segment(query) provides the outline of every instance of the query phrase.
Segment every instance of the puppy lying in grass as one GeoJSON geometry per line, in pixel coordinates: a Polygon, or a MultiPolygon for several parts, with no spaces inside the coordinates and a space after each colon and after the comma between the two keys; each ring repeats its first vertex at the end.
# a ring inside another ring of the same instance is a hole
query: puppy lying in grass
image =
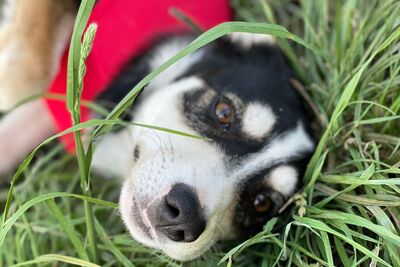
{"type": "MultiPolygon", "coordinates": [[[[131,112],[133,122],[167,128],[204,138],[196,139],[140,127],[126,127],[115,133],[108,133],[98,141],[93,158],[93,168],[100,174],[124,177],[120,198],[120,208],[122,217],[133,238],[150,247],[160,249],[174,259],[189,260],[198,257],[216,241],[235,238],[256,233],[279,209],[296,190],[314,145],[308,130],[308,120],[300,99],[291,86],[292,73],[283,56],[270,36],[241,33],[234,33],[206,46],[184,58],[153,80],[139,96],[131,112]]],[[[46,49],[36,42],[24,43],[32,54],[32,60],[26,61],[24,55],[18,55],[14,67],[19,69],[9,74],[2,65],[1,84],[0,96],[3,109],[9,108],[18,98],[11,95],[20,92],[29,84],[45,85],[53,74],[50,67],[51,57],[60,58],[62,49],[58,47],[69,34],[68,29],[63,36],[57,34],[55,27],[71,27],[71,7],[58,4],[60,15],[56,19],[51,12],[44,15],[39,31],[54,30],[54,39],[45,39],[50,44],[46,49]],[[14,73],[20,73],[24,78],[20,87],[14,73]],[[30,75],[38,69],[47,69],[39,75],[30,75]],[[60,16],[66,18],[61,24],[60,16]]],[[[0,170],[3,174],[9,172],[21,158],[39,143],[55,132],[52,119],[40,100],[34,100],[17,108],[2,118],[0,126],[0,170]]],[[[187,46],[195,37],[189,33],[179,33],[167,37],[161,35],[138,56],[134,57],[108,87],[96,99],[100,102],[117,103],[146,75],[187,46]]],[[[21,31],[2,39],[1,61],[10,64],[13,55],[12,42],[24,37],[25,32],[21,31]]],[[[24,20],[35,16],[38,10],[50,10],[54,8],[50,2],[43,0],[41,8],[30,10],[24,20]]],[[[18,11],[31,4],[20,0],[14,10],[18,11]]],[[[25,22],[22,27],[29,28],[25,22]]]]}

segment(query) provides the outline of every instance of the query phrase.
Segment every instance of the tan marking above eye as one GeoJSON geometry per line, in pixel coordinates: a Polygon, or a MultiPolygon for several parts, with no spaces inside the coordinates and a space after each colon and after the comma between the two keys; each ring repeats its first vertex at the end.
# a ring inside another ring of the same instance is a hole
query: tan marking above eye
{"type": "Polygon", "coordinates": [[[253,202],[253,206],[256,212],[260,213],[264,213],[268,211],[270,209],[271,205],[271,199],[264,194],[260,193],[261,194],[257,194],[253,202]]]}
{"type": "Polygon", "coordinates": [[[277,120],[277,118],[274,113],[272,109],[268,104],[264,103],[253,102],[248,104],[244,111],[243,117],[241,121],[242,126],[241,128],[243,132],[251,138],[256,139],[262,139],[268,136],[272,131],[277,120]]]}
{"type": "Polygon", "coordinates": [[[233,106],[227,101],[222,99],[218,101],[215,107],[215,113],[218,119],[221,124],[229,124],[233,121],[234,113],[233,106]]]}

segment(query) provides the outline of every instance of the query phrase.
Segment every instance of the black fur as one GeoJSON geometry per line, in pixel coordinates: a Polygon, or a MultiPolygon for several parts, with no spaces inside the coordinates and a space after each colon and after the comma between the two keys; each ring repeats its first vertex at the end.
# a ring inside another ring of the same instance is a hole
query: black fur
{"type": "MultiPolygon", "coordinates": [[[[148,55],[149,54],[145,53],[140,56],[135,58],[131,61],[124,67],[122,71],[113,81],[96,99],[99,104],[108,109],[111,109],[117,104],[150,72],[150,67],[148,63],[148,55]]],[[[129,121],[132,119],[132,115],[129,111],[123,115],[122,119],[129,121]]]]}

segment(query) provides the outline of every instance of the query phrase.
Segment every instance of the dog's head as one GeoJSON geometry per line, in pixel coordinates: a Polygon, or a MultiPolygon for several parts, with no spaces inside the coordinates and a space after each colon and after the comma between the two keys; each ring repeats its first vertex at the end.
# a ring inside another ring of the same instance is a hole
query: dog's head
{"type": "MultiPolygon", "coordinates": [[[[197,257],[210,247],[215,241],[237,237],[258,231],[277,211],[294,192],[302,175],[304,167],[314,146],[312,140],[307,132],[307,120],[301,102],[291,86],[291,72],[280,51],[271,44],[271,38],[264,35],[234,34],[192,54],[154,80],[145,90],[133,111],[134,122],[163,127],[203,137],[198,139],[140,127],[127,128],[130,143],[125,145],[129,153],[129,166],[120,199],[120,207],[123,219],[133,237],[148,246],[160,249],[173,258],[181,260],[187,260],[197,257]]],[[[147,63],[153,68],[188,44],[189,40],[182,38],[174,38],[156,47],[147,63]]]]}

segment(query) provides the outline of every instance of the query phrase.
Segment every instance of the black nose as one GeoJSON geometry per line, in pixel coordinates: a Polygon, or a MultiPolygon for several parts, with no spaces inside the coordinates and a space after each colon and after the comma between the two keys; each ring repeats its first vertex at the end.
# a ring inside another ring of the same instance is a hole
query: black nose
{"type": "Polygon", "coordinates": [[[159,207],[157,210],[158,216],[157,216],[156,228],[170,239],[177,242],[194,242],[201,234],[204,231],[206,224],[205,220],[203,216],[199,201],[195,192],[187,185],[181,183],[173,186],[169,193],[164,198],[161,202],[159,207]]]}

